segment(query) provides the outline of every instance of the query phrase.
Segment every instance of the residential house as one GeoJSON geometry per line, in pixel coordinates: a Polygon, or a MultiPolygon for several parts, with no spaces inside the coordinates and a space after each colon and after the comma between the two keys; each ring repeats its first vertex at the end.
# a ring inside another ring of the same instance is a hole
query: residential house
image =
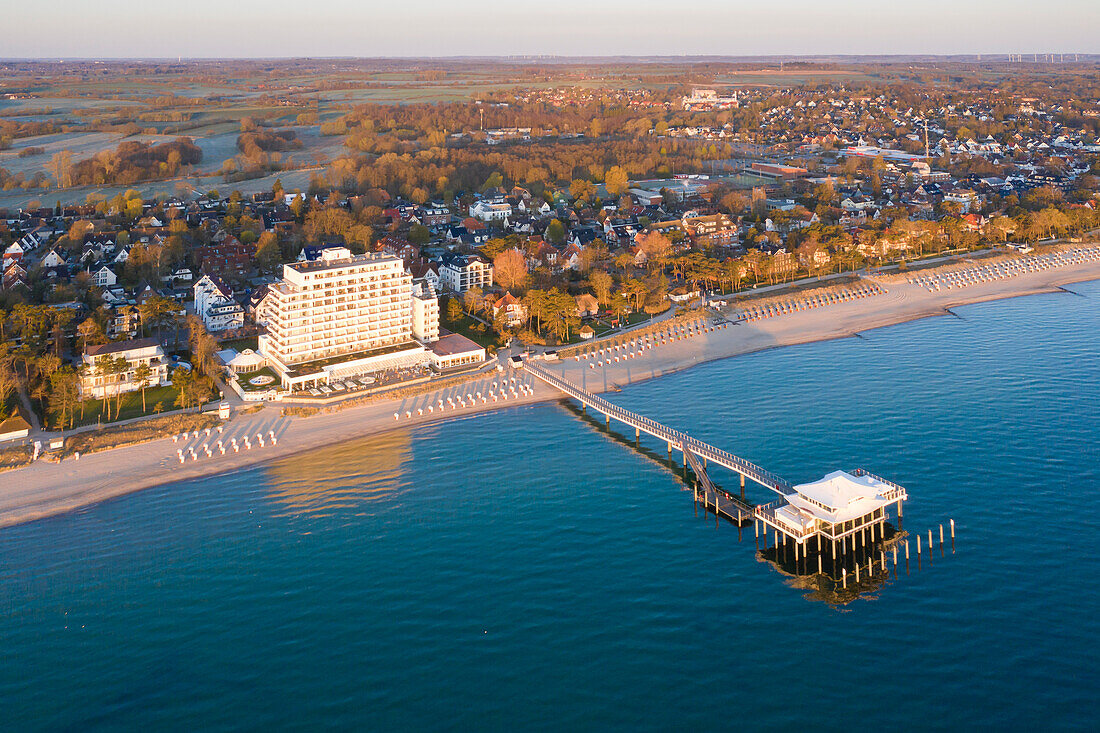
{"type": "Polygon", "coordinates": [[[520,299],[508,292],[506,292],[503,296],[493,301],[491,305],[494,318],[498,317],[498,314],[503,311],[508,325],[512,327],[522,325],[527,319],[527,309],[522,303],[520,299]]]}
{"type": "Polygon", "coordinates": [[[695,245],[703,247],[717,247],[734,246],[739,240],[739,231],[738,224],[729,218],[726,214],[719,213],[714,215],[704,216],[684,216],[681,221],[684,229],[695,245]]]}
{"type": "Polygon", "coordinates": [[[208,332],[213,333],[241,328],[244,324],[244,309],[234,298],[233,290],[216,276],[207,274],[202,276],[193,286],[193,303],[195,312],[201,319],[208,332]]]}
{"type": "Polygon", "coordinates": [[[117,276],[111,268],[104,264],[92,274],[92,283],[96,286],[102,288],[109,288],[115,285],[117,281],[117,276]]]}

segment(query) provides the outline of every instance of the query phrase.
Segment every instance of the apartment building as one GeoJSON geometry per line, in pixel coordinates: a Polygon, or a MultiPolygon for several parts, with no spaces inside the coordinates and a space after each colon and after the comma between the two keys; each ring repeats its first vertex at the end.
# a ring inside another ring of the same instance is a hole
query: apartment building
{"type": "Polygon", "coordinates": [[[244,326],[244,309],[234,298],[233,290],[215,275],[205,275],[193,286],[193,304],[195,313],[201,318],[206,329],[211,333],[237,329],[244,326]]]}
{"type": "Polygon", "coordinates": [[[432,299],[423,293],[414,306],[412,279],[399,258],[377,252],[354,256],[344,247],[323,250],[320,260],[283,265],[283,281],[272,285],[258,310],[268,332],[259,339],[259,352],[281,377],[285,388],[304,388],[373,372],[411,368],[427,364],[427,350],[413,338],[414,308],[420,308],[420,334],[438,336],[438,303],[432,309],[426,301],[432,299]]]}
{"type": "Polygon", "coordinates": [[[475,286],[484,290],[492,286],[493,280],[493,268],[489,261],[479,255],[461,255],[453,253],[446,253],[443,258],[439,271],[440,281],[444,288],[457,293],[463,293],[475,286]]]}
{"type": "Polygon", "coordinates": [[[135,372],[139,365],[146,364],[152,370],[146,387],[169,385],[168,362],[165,352],[155,338],[143,338],[105,344],[88,346],[82,359],[85,368],[81,380],[81,393],[83,397],[101,399],[141,388],[141,383],[136,379],[135,372]],[[125,368],[108,367],[108,360],[121,364],[121,360],[125,360],[125,368]]]}

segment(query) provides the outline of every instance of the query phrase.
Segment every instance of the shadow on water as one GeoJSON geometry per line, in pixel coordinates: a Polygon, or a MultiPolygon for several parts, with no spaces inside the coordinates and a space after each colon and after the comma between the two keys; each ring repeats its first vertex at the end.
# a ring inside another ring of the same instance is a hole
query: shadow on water
{"type": "Polygon", "coordinates": [[[837,606],[845,605],[858,599],[874,600],[882,588],[910,572],[910,563],[905,557],[904,546],[909,534],[886,522],[883,526],[884,538],[862,541],[856,536],[846,550],[838,546],[835,557],[830,543],[808,541],[796,556],[793,542],[781,543],[776,547],[773,533],[770,546],[765,546],[769,538],[763,537],[756,554],[757,560],[769,564],[784,577],[788,586],[807,592],[805,598],[837,606]]]}
{"type": "Polygon", "coordinates": [[[681,466],[672,458],[650,449],[641,444],[640,440],[630,438],[608,427],[605,421],[596,418],[586,412],[569,399],[562,399],[558,403],[572,414],[590,427],[605,435],[614,442],[630,448],[655,464],[669,471],[679,482],[683,484],[684,490],[691,490],[699,479],[689,466],[681,466]]]}

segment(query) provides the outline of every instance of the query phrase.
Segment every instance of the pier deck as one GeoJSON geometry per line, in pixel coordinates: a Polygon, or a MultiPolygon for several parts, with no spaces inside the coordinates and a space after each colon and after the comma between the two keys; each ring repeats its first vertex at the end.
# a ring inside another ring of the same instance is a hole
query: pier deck
{"type": "MultiPolygon", "coordinates": [[[[793,487],[789,482],[765,469],[737,456],[698,440],[687,434],[615,405],[600,396],[590,393],[539,365],[526,361],[523,367],[535,377],[594,410],[606,416],[666,442],[671,450],[679,450],[685,455],[685,462],[689,462],[692,456],[703,459],[707,463],[715,463],[784,496],[792,493],[793,487]]],[[[705,466],[701,466],[696,475],[705,475],[705,466]]]]}

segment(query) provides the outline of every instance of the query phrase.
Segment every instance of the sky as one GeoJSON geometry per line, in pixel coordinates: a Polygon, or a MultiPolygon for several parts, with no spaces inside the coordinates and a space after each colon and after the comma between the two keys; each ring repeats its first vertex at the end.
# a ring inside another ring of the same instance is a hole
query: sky
{"type": "Polygon", "coordinates": [[[330,56],[385,57],[551,55],[730,55],[1075,53],[1100,53],[1100,0],[752,0],[558,0],[512,3],[500,0],[325,0],[315,3],[304,0],[187,0],[50,0],[48,8],[27,0],[0,0],[0,14],[6,27],[0,39],[0,58],[190,58],[330,56]]]}

